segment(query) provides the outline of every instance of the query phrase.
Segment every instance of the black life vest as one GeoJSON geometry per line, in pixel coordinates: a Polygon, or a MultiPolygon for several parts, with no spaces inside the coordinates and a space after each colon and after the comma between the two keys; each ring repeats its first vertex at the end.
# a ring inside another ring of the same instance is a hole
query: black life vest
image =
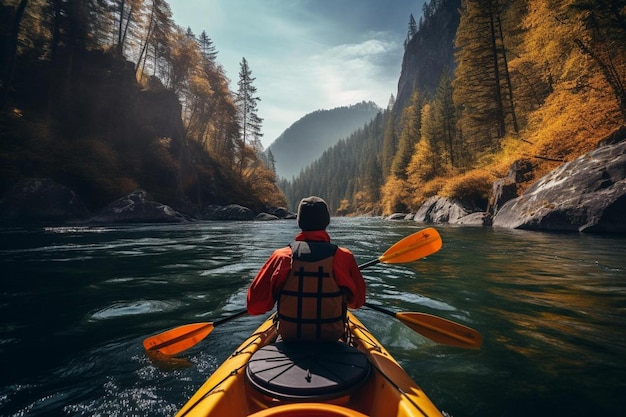
{"type": "Polygon", "coordinates": [[[347,307],[344,294],[334,279],[333,268],[333,259],[338,246],[324,242],[314,242],[296,241],[290,245],[293,251],[291,272],[279,294],[278,305],[278,332],[285,341],[336,341],[344,335],[347,307]]]}

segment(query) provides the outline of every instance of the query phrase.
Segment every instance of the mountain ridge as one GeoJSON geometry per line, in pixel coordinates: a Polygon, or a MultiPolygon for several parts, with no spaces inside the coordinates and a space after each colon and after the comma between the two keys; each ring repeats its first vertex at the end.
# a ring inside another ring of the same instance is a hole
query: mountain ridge
{"type": "Polygon", "coordinates": [[[307,114],[295,122],[288,128],[267,148],[266,152],[273,155],[277,176],[284,178],[290,178],[296,176],[305,168],[317,159],[328,149],[335,145],[338,141],[347,137],[355,131],[363,127],[373,119],[382,109],[372,101],[363,101],[354,105],[337,107],[330,109],[321,109],[307,114]]]}

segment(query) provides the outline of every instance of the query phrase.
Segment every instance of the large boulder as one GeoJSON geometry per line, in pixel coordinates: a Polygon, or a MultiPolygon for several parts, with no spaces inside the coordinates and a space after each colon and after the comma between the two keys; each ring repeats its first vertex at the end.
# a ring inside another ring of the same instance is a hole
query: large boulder
{"type": "Polygon", "coordinates": [[[387,220],[406,220],[408,215],[407,213],[394,213],[390,215],[384,218],[387,220]]]}
{"type": "Polygon", "coordinates": [[[435,196],[428,199],[420,208],[414,216],[414,221],[424,223],[444,223],[457,224],[459,220],[472,213],[472,210],[468,208],[462,203],[454,199],[435,196]]]}
{"type": "Polygon", "coordinates": [[[176,211],[169,206],[161,203],[150,200],[148,194],[142,190],[138,190],[130,194],[111,203],[90,220],[93,223],[178,223],[189,221],[189,218],[176,211]]]}
{"type": "Polygon", "coordinates": [[[253,220],[256,215],[251,209],[237,204],[233,204],[225,206],[210,206],[206,208],[203,213],[203,219],[208,220],[253,220]]]}
{"type": "Polygon", "coordinates": [[[508,202],[494,215],[493,226],[534,230],[626,233],[626,139],[618,143],[602,146],[595,150],[561,166],[542,178],[519,197],[508,202]]]}
{"type": "Polygon", "coordinates": [[[497,213],[502,206],[507,202],[517,197],[518,197],[518,184],[529,180],[532,175],[533,166],[531,162],[527,160],[518,160],[512,164],[506,177],[496,180],[493,184],[488,211],[492,214],[497,213]]]}
{"type": "Polygon", "coordinates": [[[280,218],[272,214],[266,213],[267,212],[263,212],[258,214],[257,214],[254,219],[254,220],[259,221],[271,221],[280,220],[280,218]]]}
{"type": "Polygon", "coordinates": [[[489,213],[485,212],[474,212],[457,220],[454,224],[469,226],[491,226],[492,217],[489,213]]]}
{"type": "Polygon", "coordinates": [[[5,193],[0,201],[0,222],[7,224],[42,223],[55,223],[59,224],[86,219],[90,216],[90,213],[76,193],[67,187],[57,183],[49,178],[33,178],[21,182],[5,193]]]}
{"type": "Polygon", "coordinates": [[[290,212],[287,208],[283,207],[276,207],[270,206],[265,208],[264,212],[269,214],[275,216],[280,219],[294,219],[298,216],[294,213],[290,212]]]}

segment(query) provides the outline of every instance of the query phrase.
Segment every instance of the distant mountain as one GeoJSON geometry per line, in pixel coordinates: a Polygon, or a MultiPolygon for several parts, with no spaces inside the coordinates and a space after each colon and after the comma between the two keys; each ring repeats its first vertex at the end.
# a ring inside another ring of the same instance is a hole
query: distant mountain
{"type": "Polygon", "coordinates": [[[381,213],[380,190],[384,183],[384,176],[381,164],[386,130],[395,124],[388,121],[392,118],[398,121],[403,110],[408,105],[411,95],[416,89],[428,99],[434,95],[444,71],[452,72],[455,68],[454,49],[454,41],[460,18],[461,0],[433,0],[424,6],[424,15],[420,22],[418,31],[406,45],[398,87],[392,112],[385,112],[379,117],[375,118],[360,130],[352,134],[344,141],[340,141],[307,168],[305,173],[301,176],[296,173],[296,177],[283,179],[279,184],[291,206],[307,195],[319,195],[324,197],[328,203],[332,213],[381,213]],[[349,206],[345,209],[344,202],[351,202],[349,206]]]}
{"type": "Polygon", "coordinates": [[[374,102],[364,102],[355,105],[340,107],[329,110],[318,110],[303,117],[288,128],[268,147],[274,157],[276,170],[278,177],[289,179],[297,175],[311,163],[321,156],[323,152],[334,145],[340,140],[345,138],[371,121],[381,110],[374,102]]]}

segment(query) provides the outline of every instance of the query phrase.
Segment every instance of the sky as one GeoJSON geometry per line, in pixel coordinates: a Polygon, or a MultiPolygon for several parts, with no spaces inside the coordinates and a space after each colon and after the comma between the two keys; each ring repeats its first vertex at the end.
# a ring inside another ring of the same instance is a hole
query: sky
{"type": "Polygon", "coordinates": [[[267,148],[279,135],[300,118],[313,111],[351,105],[364,101],[372,101],[385,108],[391,95],[396,95],[410,14],[419,20],[424,0],[169,0],[174,22],[184,29],[190,28],[197,37],[204,29],[218,51],[217,60],[224,68],[233,91],[237,91],[237,84],[242,57],[247,60],[259,98],[258,114],[262,119],[263,146],[267,148]]]}

